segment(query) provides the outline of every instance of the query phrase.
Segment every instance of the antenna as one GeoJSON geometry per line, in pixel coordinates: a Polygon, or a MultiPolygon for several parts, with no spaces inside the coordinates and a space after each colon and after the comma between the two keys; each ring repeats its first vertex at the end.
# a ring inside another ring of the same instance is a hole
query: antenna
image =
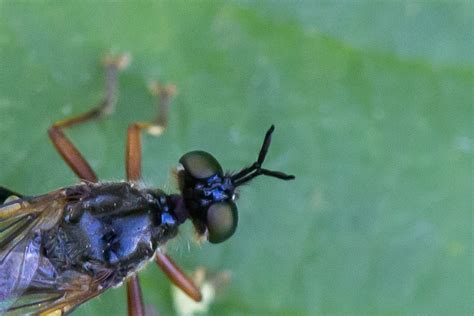
{"type": "Polygon", "coordinates": [[[241,185],[249,181],[258,176],[263,175],[272,177],[287,181],[295,179],[295,175],[288,175],[282,172],[265,169],[261,167],[266,157],[271,141],[272,134],[276,128],[272,125],[266,133],[262,146],[257,159],[251,166],[243,169],[236,174],[231,177],[232,182],[236,187],[241,185]]]}

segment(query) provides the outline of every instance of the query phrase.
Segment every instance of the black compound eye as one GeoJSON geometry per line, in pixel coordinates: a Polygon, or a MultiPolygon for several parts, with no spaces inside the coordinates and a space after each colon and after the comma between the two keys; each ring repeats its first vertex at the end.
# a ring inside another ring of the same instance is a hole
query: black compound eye
{"type": "Polygon", "coordinates": [[[207,217],[208,239],[210,243],[219,243],[224,241],[233,235],[237,227],[238,219],[238,214],[236,205],[232,202],[218,202],[220,203],[215,203],[208,208],[207,217]]]}
{"type": "Polygon", "coordinates": [[[222,168],[216,159],[210,154],[206,152],[202,151],[192,151],[182,156],[179,161],[182,164],[186,171],[190,173],[194,178],[199,179],[205,179],[217,174],[222,175],[223,173],[222,168]]]}

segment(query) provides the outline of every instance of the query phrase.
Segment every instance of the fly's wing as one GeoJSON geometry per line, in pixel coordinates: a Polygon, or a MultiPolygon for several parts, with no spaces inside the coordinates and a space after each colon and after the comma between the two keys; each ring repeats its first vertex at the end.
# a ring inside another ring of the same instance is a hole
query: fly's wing
{"type": "Polygon", "coordinates": [[[41,246],[41,238],[40,231],[48,229],[54,226],[62,216],[63,208],[66,201],[63,191],[60,190],[43,196],[21,199],[17,199],[6,203],[0,206],[0,315],[10,308],[23,294],[31,283],[39,265],[41,256],[40,250],[41,246]]]}
{"type": "Polygon", "coordinates": [[[102,293],[107,288],[101,288],[98,284],[95,279],[88,275],[75,272],[71,272],[70,274],[59,278],[61,280],[47,280],[50,286],[37,288],[33,287],[29,287],[27,291],[22,294],[14,304],[10,305],[7,311],[7,316],[20,315],[44,315],[57,314],[61,315],[68,314],[73,311],[76,307],[88,300],[102,293]]]}
{"type": "Polygon", "coordinates": [[[107,287],[103,287],[102,281],[106,279],[113,274],[113,270],[104,270],[93,277],[74,271],[67,271],[58,276],[50,261],[41,254],[41,231],[50,229],[56,225],[63,215],[64,206],[70,198],[66,193],[66,189],[62,189],[43,196],[22,198],[11,201],[7,198],[7,203],[0,205],[0,315],[6,312],[8,315],[45,314],[57,312],[64,313],[69,313],[80,304],[102,293],[107,287]]]}
{"type": "MultiPolygon", "coordinates": [[[[37,276],[30,287],[27,290],[7,311],[7,316],[20,315],[44,315],[57,314],[61,315],[68,314],[81,304],[98,295],[105,291],[109,287],[101,287],[100,280],[110,275],[108,271],[104,274],[100,274],[94,277],[74,271],[68,271],[57,278],[44,279],[36,280],[37,276]]],[[[39,269],[44,268],[41,262],[39,269]]]]}
{"type": "Polygon", "coordinates": [[[3,259],[0,263],[0,315],[8,310],[23,293],[27,288],[34,276],[38,267],[40,256],[40,243],[39,236],[34,236],[30,240],[25,239],[17,244],[16,246],[5,254],[3,259]]]}
{"type": "Polygon", "coordinates": [[[4,260],[9,253],[25,239],[32,239],[35,233],[42,230],[47,230],[53,227],[61,218],[63,213],[63,209],[67,199],[65,194],[65,190],[59,190],[42,196],[23,198],[19,198],[0,205],[0,263],[4,260]]]}

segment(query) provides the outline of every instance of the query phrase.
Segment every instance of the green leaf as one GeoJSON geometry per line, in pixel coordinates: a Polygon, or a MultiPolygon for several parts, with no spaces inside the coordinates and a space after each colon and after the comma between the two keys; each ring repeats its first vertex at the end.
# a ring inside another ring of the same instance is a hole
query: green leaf
{"type": "MultiPolygon", "coordinates": [[[[146,1],[136,2],[25,2],[1,1],[0,6],[0,183],[26,194],[40,194],[77,181],[50,144],[45,131],[56,120],[91,109],[103,94],[103,72],[100,61],[108,53],[130,52],[134,62],[120,76],[120,97],[116,113],[107,119],[67,131],[102,179],[114,180],[123,179],[124,146],[127,124],[154,117],[153,97],[146,91],[148,82],[156,79],[176,84],[179,92],[172,105],[169,129],[161,138],[144,137],[143,159],[144,183],[174,191],[169,171],[185,152],[196,149],[210,151],[228,170],[237,170],[255,160],[266,129],[273,123],[277,127],[265,166],[297,175],[293,183],[261,178],[242,189],[239,202],[240,222],[235,236],[224,244],[195,246],[189,226],[167,249],[189,272],[199,265],[215,272],[229,269],[233,279],[211,305],[210,315],[404,314],[472,314],[473,272],[472,268],[473,120],[473,6],[471,1],[325,2],[295,1],[241,2],[146,1]]],[[[170,284],[152,263],[140,275],[146,302],[166,316],[174,313],[170,284]]],[[[76,315],[126,315],[125,287],[110,291],[77,309],[76,315]]]]}

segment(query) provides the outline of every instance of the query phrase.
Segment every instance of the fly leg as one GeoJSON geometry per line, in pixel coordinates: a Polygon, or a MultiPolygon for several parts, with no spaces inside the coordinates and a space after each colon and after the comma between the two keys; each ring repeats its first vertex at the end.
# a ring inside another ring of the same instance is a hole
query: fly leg
{"type": "MultiPolygon", "coordinates": [[[[159,113],[157,119],[152,122],[140,122],[134,123],[129,126],[127,134],[126,153],[126,175],[128,181],[136,182],[140,180],[141,176],[141,130],[145,130],[151,134],[158,136],[164,131],[167,123],[167,117],[170,100],[175,90],[173,86],[162,87],[156,84],[152,85],[152,93],[158,95],[159,109],[159,113]]],[[[133,275],[127,279],[128,314],[131,316],[144,316],[144,307],[139,280],[137,275],[133,275]]]]}
{"type": "Polygon", "coordinates": [[[145,310],[142,295],[141,289],[138,277],[137,275],[133,275],[127,279],[127,294],[128,316],[145,316],[145,310]]]}
{"type": "Polygon", "coordinates": [[[51,126],[48,131],[49,136],[58,152],[73,171],[79,178],[92,182],[97,182],[97,176],[89,164],[76,147],[72,143],[64,133],[64,129],[76,125],[86,122],[90,120],[102,117],[113,112],[118,96],[118,72],[123,69],[128,65],[130,58],[128,55],[122,55],[114,58],[110,57],[105,58],[106,80],[106,94],[96,107],[83,114],[66,119],[58,121],[51,126]]]}
{"type": "Polygon", "coordinates": [[[126,155],[126,171],[128,180],[137,181],[141,178],[141,142],[140,135],[142,130],[147,132],[155,136],[160,136],[166,128],[169,108],[171,99],[177,89],[172,85],[162,86],[154,82],[150,87],[151,93],[157,96],[158,106],[158,116],[153,122],[136,122],[130,125],[128,129],[126,155]]]}
{"type": "MultiPolygon", "coordinates": [[[[115,58],[107,57],[105,61],[106,75],[106,94],[96,107],[87,112],[74,117],[58,121],[49,128],[48,134],[55,147],[64,160],[78,177],[89,182],[97,182],[97,176],[87,161],[64,133],[64,129],[76,125],[98,118],[102,117],[113,112],[117,101],[118,93],[118,72],[129,64],[129,55],[122,55],[115,58]]],[[[41,316],[46,315],[63,315],[79,304],[101,293],[100,292],[86,291],[85,293],[73,294],[66,300],[55,305],[40,313],[41,316]],[[71,306],[68,302],[72,302],[71,306]]]]}
{"type": "MultiPolygon", "coordinates": [[[[163,133],[167,125],[167,120],[168,110],[172,95],[175,93],[175,86],[169,86],[163,87],[155,83],[152,87],[152,91],[158,98],[158,116],[153,122],[140,122],[134,123],[129,126],[127,134],[126,153],[126,173],[128,181],[136,182],[140,180],[141,176],[141,132],[145,131],[153,135],[158,136],[163,133]]],[[[158,252],[156,258],[157,263],[174,284],[185,292],[192,298],[197,301],[201,300],[201,294],[198,288],[194,284],[171,259],[170,257],[162,253],[158,252]]],[[[127,279],[128,312],[130,316],[140,316],[144,315],[144,306],[138,277],[135,275],[127,279]]]]}
{"type": "Polygon", "coordinates": [[[172,258],[165,254],[158,251],[155,257],[155,261],[171,281],[176,286],[192,299],[197,302],[202,301],[202,295],[199,289],[192,279],[188,277],[172,259],[172,258]]]}

